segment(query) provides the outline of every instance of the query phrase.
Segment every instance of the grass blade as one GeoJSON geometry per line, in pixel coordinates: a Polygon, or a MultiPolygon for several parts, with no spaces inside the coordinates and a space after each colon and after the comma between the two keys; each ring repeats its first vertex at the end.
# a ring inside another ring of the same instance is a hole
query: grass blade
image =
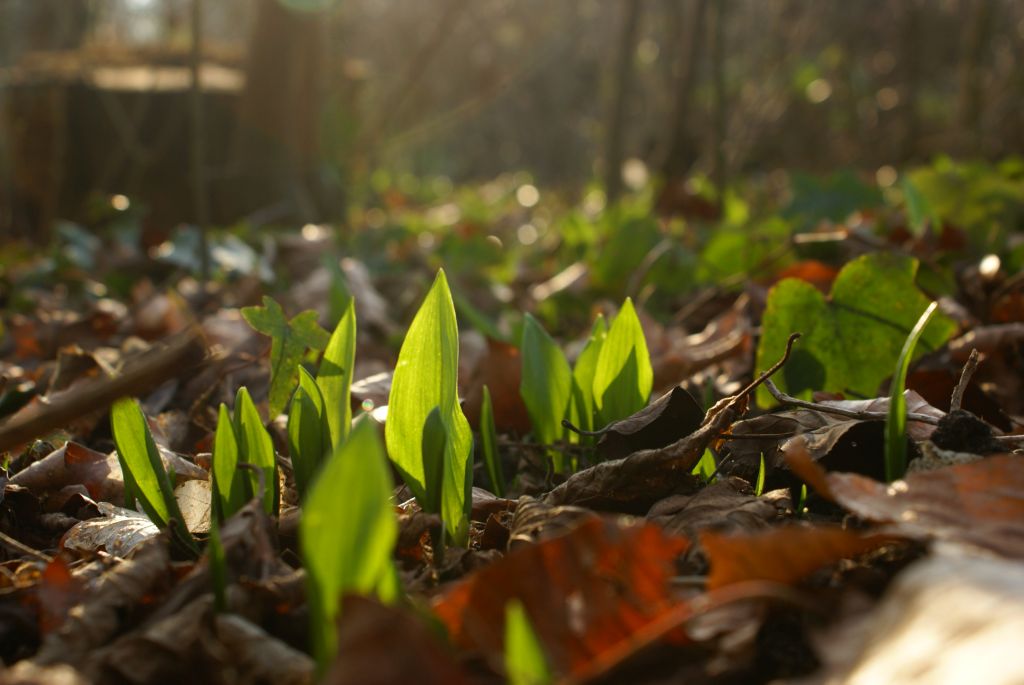
{"type": "Polygon", "coordinates": [[[506,490],[504,475],[497,448],[497,437],[493,406],[488,386],[484,384],[480,418],[480,430],[482,447],[485,465],[492,487],[494,494],[503,498],[506,490]]]}
{"type": "Polygon", "coordinates": [[[886,423],[885,463],[886,478],[890,482],[902,477],[906,469],[906,418],[907,410],[904,392],[908,370],[917,343],[938,307],[938,303],[933,301],[922,314],[909,335],[898,358],[896,369],[891,382],[889,411],[886,423]]]}

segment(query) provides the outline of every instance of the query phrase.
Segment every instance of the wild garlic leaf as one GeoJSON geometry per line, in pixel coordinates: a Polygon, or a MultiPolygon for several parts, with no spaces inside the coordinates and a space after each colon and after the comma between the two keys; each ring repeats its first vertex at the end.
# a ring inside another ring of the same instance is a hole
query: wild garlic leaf
{"type": "Polygon", "coordinates": [[[214,441],[212,462],[214,497],[214,507],[218,519],[223,521],[239,510],[247,502],[246,476],[238,470],[239,455],[238,444],[233,420],[225,404],[221,403],[214,441]]]}
{"type": "Polygon", "coordinates": [[[300,380],[299,385],[293,396],[289,413],[287,429],[289,446],[295,480],[300,499],[304,498],[325,456],[330,449],[330,435],[325,416],[325,403],[318,386],[312,377],[304,368],[299,367],[300,380]]]}
{"type": "MultiPolygon", "coordinates": [[[[527,408],[534,434],[538,441],[545,444],[552,444],[562,439],[565,431],[561,422],[566,417],[571,393],[572,373],[562,350],[532,315],[525,314],[521,346],[522,366],[520,393],[527,408]]],[[[555,472],[564,472],[567,466],[564,454],[559,450],[550,450],[555,472]]]]}
{"type": "Polygon", "coordinates": [[[647,405],[653,385],[653,372],[643,331],[631,299],[627,297],[620,311],[612,323],[598,355],[593,384],[593,393],[599,425],[604,425],[629,416],[647,405]]]}
{"type": "Polygon", "coordinates": [[[246,388],[242,387],[237,391],[234,412],[234,425],[241,462],[252,464],[262,472],[262,479],[259,473],[249,471],[243,482],[247,483],[247,496],[258,497],[263,486],[263,503],[265,511],[270,515],[276,515],[278,510],[279,496],[276,460],[272,441],[246,388]]]}
{"type": "Polygon", "coordinates": [[[325,349],[316,380],[323,398],[331,445],[339,445],[348,435],[352,418],[350,393],[356,348],[356,316],[353,299],[349,298],[348,303],[325,349]]]}

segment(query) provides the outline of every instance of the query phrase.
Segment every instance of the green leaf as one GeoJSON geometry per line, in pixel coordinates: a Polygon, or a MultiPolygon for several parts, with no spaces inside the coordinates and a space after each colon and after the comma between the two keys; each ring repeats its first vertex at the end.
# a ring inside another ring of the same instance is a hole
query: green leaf
{"type": "Polygon", "coordinates": [[[599,314],[593,325],[589,339],[577,358],[572,374],[572,400],[570,420],[579,428],[589,431],[595,430],[595,418],[596,408],[593,390],[594,378],[601,349],[607,336],[608,327],[603,316],[599,314]]]}
{"type": "Polygon", "coordinates": [[[316,381],[322,394],[329,428],[331,445],[339,445],[348,435],[352,418],[350,393],[356,348],[356,316],[353,299],[349,299],[348,304],[327,345],[321,362],[316,381]]]}
{"type": "Polygon", "coordinates": [[[886,442],[885,459],[886,477],[890,482],[902,477],[906,469],[906,451],[907,445],[906,426],[907,410],[904,392],[908,370],[915,348],[924,331],[937,309],[938,303],[933,301],[926,309],[919,319],[905,342],[899,357],[891,383],[889,409],[886,422],[886,442]]]}
{"type": "Polygon", "coordinates": [[[513,599],[506,606],[505,619],[505,666],[507,679],[510,685],[542,685],[553,681],[542,645],[534,632],[522,603],[518,600],[513,599]]]}
{"type": "Polygon", "coordinates": [[[424,425],[422,441],[423,466],[425,475],[426,493],[425,498],[420,503],[426,513],[441,513],[442,503],[442,495],[444,482],[445,448],[447,441],[446,431],[439,408],[435,407],[428,415],[424,425]]]}
{"type": "Polygon", "coordinates": [[[240,461],[251,464],[262,471],[263,478],[251,471],[243,482],[248,484],[248,497],[255,497],[259,494],[261,479],[264,487],[263,498],[264,509],[271,515],[277,515],[279,495],[276,460],[272,441],[246,388],[242,387],[237,391],[234,412],[234,425],[238,446],[240,461]]]}
{"type": "Polygon", "coordinates": [[[504,497],[506,489],[503,470],[499,458],[497,446],[497,436],[492,402],[488,386],[484,384],[480,418],[480,425],[481,441],[485,464],[494,494],[500,497],[504,497]]]}
{"type": "Polygon", "coordinates": [[[111,409],[111,427],[120,465],[126,485],[138,500],[147,516],[160,528],[171,531],[173,538],[193,553],[199,551],[189,533],[175,499],[172,482],[165,469],[158,449],[149,430],[144,414],[136,401],[129,398],[122,398],[114,403],[111,409]]]}
{"type": "Polygon", "coordinates": [[[594,378],[593,391],[598,419],[604,425],[629,416],[646,406],[653,386],[653,373],[644,334],[631,299],[627,298],[611,326],[599,353],[594,378]]]}
{"type": "MultiPolygon", "coordinates": [[[[892,373],[892,360],[898,357],[907,335],[929,303],[929,299],[918,290],[914,280],[919,265],[915,259],[892,254],[877,253],[863,256],[846,264],[836,279],[828,299],[808,283],[793,279],[784,279],[770,290],[762,324],[762,336],[758,347],[756,369],[765,369],[783,355],[790,332],[802,332],[804,336],[781,373],[772,380],[791,395],[809,397],[812,390],[858,394],[865,397],[875,397],[879,384],[892,373]]],[[[922,334],[922,345],[929,350],[937,349],[954,334],[957,325],[946,316],[937,315],[922,334]]],[[[765,387],[757,390],[758,405],[767,408],[775,402],[765,387]]]]}
{"type": "MultiPolygon", "coordinates": [[[[532,315],[525,314],[521,345],[522,363],[520,394],[525,403],[534,433],[539,442],[546,444],[555,443],[563,437],[564,429],[561,422],[566,416],[570,398],[572,377],[570,368],[563,352],[532,315]]],[[[565,455],[560,451],[550,450],[555,472],[564,472],[566,468],[565,455]]]]}
{"type": "Polygon", "coordinates": [[[326,462],[305,503],[300,524],[300,540],[306,571],[313,652],[321,674],[332,661],[337,645],[336,624],[341,598],[346,592],[377,595],[382,601],[393,602],[399,595],[392,555],[398,532],[398,525],[391,501],[392,482],[380,437],[372,420],[359,420],[349,437],[326,462]]]}
{"type": "Polygon", "coordinates": [[[762,496],[765,484],[766,470],[764,455],[763,451],[760,456],[759,468],[755,485],[754,492],[756,496],[762,496]]]}
{"type": "Polygon", "coordinates": [[[717,465],[714,455],[709,448],[705,450],[701,458],[690,472],[694,475],[698,476],[702,481],[706,483],[710,482],[716,471],[717,465]]]}
{"type": "Polygon", "coordinates": [[[293,470],[300,499],[304,498],[331,444],[329,431],[324,417],[325,411],[325,403],[316,382],[304,368],[300,367],[300,383],[293,396],[289,414],[287,430],[293,470]]]}
{"type": "Polygon", "coordinates": [[[902,190],[906,207],[908,223],[913,235],[921,236],[925,229],[926,222],[930,221],[937,226],[938,221],[934,211],[927,199],[917,188],[909,177],[904,176],[901,180],[900,186],[902,190]]]}
{"type": "Polygon", "coordinates": [[[322,351],[327,344],[329,336],[317,323],[317,312],[310,310],[303,311],[288,321],[280,305],[270,297],[263,296],[263,307],[243,307],[241,312],[246,321],[256,330],[272,338],[271,351],[271,384],[269,394],[269,418],[273,419],[283,411],[291,394],[297,369],[307,347],[322,351]]]}
{"type": "Polygon", "coordinates": [[[222,403],[219,410],[219,417],[214,439],[213,454],[213,485],[215,496],[214,501],[218,519],[222,521],[231,516],[243,506],[248,498],[244,476],[238,471],[239,453],[238,444],[233,421],[226,406],[222,403]]]}
{"type": "Polygon", "coordinates": [[[457,377],[458,369],[458,330],[453,302],[443,270],[441,270],[409,328],[401,349],[392,382],[385,431],[388,452],[413,494],[422,502],[428,491],[422,451],[424,426],[428,415],[436,406],[439,410],[447,432],[443,491],[442,514],[448,534],[460,545],[468,541],[468,510],[471,504],[468,484],[473,472],[469,467],[472,451],[472,433],[458,401],[457,377]]]}

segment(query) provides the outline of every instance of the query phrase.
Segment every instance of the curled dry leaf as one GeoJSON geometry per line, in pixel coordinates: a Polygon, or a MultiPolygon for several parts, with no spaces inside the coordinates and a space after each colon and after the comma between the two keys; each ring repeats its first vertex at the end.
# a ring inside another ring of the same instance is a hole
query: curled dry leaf
{"type": "Polygon", "coordinates": [[[787,460],[796,473],[820,493],[864,520],[889,524],[889,529],[901,535],[956,542],[980,547],[1012,558],[1024,558],[1024,461],[1020,456],[1010,454],[996,455],[970,463],[908,474],[905,479],[886,484],[856,474],[842,473],[826,473],[797,447],[787,451],[787,460]]]}
{"type": "Polygon", "coordinates": [[[456,646],[481,652],[493,665],[501,664],[503,652],[503,618],[507,602],[517,598],[522,604],[554,670],[568,676],[581,673],[614,654],[617,659],[628,656],[634,634],[680,606],[681,601],[673,595],[670,582],[676,558],[690,546],[685,539],[665,535],[656,525],[624,526],[591,519],[566,535],[516,550],[464,580],[434,602],[434,612],[447,628],[456,646]]]}
{"type": "Polygon", "coordinates": [[[612,423],[603,432],[596,449],[601,459],[619,459],[640,450],[664,447],[696,431],[704,420],[704,411],[692,396],[683,388],[676,386],[643,409],[626,418],[612,423]]]}
{"type": "Polygon", "coordinates": [[[83,521],[72,527],[60,541],[63,549],[85,556],[90,556],[102,551],[116,557],[124,558],[140,544],[159,535],[159,528],[144,515],[134,511],[114,506],[104,502],[97,503],[103,517],[83,521]]]}

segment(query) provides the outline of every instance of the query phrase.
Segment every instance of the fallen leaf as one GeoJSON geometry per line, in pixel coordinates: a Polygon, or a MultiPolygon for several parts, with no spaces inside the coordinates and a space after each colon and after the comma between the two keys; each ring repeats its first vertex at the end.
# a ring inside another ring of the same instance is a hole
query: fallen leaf
{"type": "Polygon", "coordinates": [[[124,558],[140,544],[159,535],[159,528],[146,516],[137,512],[101,502],[98,505],[103,517],[80,522],[66,532],[61,541],[61,548],[85,556],[93,555],[101,551],[116,557],[124,558]]]}
{"type": "Polygon", "coordinates": [[[668,536],[654,525],[623,526],[596,520],[586,522],[568,534],[518,549],[465,579],[434,602],[434,612],[447,627],[454,643],[462,648],[481,652],[498,668],[502,662],[504,611],[509,599],[520,600],[540,641],[546,646],[553,670],[568,675],[581,673],[610,652],[620,653],[637,632],[680,606],[680,600],[673,595],[670,580],[674,572],[674,560],[690,546],[685,539],[668,536]]]}
{"type": "Polygon", "coordinates": [[[751,534],[723,535],[711,532],[701,532],[700,543],[709,560],[711,569],[707,582],[708,591],[745,581],[764,580],[785,584],[796,583],[818,569],[843,559],[853,557],[892,542],[891,536],[867,535],[833,526],[799,527],[789,526],[751,534]]]}
{"type": "Polygon", "coordinates": [[[704,410],[685,389],[676,386],[643,409],[626,418],[612,423],[605,430],[596,447],[598,455],[603,459],[614,459],[621,458],[640,450],[664,447],[696,431],[704,420],[704,410]]]}

